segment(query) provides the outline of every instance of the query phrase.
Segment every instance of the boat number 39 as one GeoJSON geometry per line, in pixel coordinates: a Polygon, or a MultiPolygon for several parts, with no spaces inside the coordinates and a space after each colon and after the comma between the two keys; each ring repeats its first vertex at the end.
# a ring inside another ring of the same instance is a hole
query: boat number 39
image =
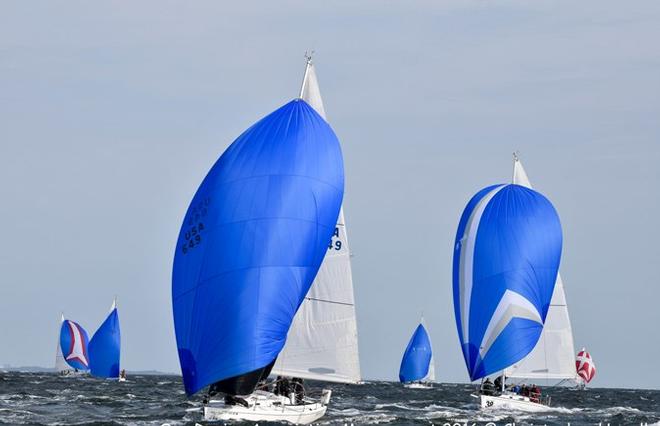
{"type": "Polygon", "coordinates": [[[342,242],[339,238],[340,236],[338,227],[336,227],[331,240],[328,246],[328,250],[334,250],[338,251],[342,249],[342,242]]]}

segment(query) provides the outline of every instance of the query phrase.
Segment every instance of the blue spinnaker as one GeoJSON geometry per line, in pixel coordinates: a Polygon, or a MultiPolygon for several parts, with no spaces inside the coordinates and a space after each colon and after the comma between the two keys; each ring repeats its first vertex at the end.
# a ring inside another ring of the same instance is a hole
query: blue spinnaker
{"type": "Polygon", "coordinates": [[[60,333],[60,345],[64,359],[71,367],[77,370],[87,370],[89,367],[88,352],[88,336],[86,331],[76,322],[69,320],[63,320],[60,333]]]}
{"type": "Polygon", "coordinates": [[[105,378],[115,378],[119,377],[120,358],[120,347],[121,343],[120,332],[120,328],[117,308],[114,307],[103,323],[95,333],[89,343],[89,349],[90,371],[92,375],[105,378]]]}
{"type": "Polygon", "coordinates": [[[339,141],[326,121],[303,100],[294,100],[278,109],[255,124],[235,140],[213,166],[197,191],[186,213],[178,239],[174,258],[172,291],[175,328],[180,361],[186,392],[192,394],[212,383],[244,375],[271,365],[283,347],[289,327],[320,266],[335,228],[343,196],[344,178],[342,156],[339,141]]]}
{"type": "Polygon", "coordinates": [[[552,296],[561,256],[562,234],[559,218],[552,204],[541,194],[531,189],[512,184],[491,186],[480,191],[471,199],[462,215],[456,235],[453,264],[453,287],[455,314],[459,337],[470,379],[476,380],[504,369],[523,359],[535,346],[540,336],[552,296]]]}
{"type": "Polygon", "coordinates": [[[399,374],[400,382],[405,383],[419,381],[425,378],[428,374],[432,356],[431,342],[423,324],[419,324],[409,342],[404,353],[401,363],[399,374]]]}

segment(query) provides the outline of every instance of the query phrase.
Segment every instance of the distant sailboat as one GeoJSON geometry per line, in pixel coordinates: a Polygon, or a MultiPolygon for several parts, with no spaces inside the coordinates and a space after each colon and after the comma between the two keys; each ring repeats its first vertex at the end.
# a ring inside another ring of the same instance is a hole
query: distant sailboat
{"type": "MultiPolygon", "coordinates": [[[[479,191],[468,203],[461,217],[456,235],[453,265],[453,286],[455,315],[459,339],[471,381],[495,374],[499,374],[524,358],[534,349],[541,335],[554,289],[561,257],[562,233],[559,218],[553,206],[542,194],[522,186],[512,184],[490,186],[479,191]]],[[[492,388],[485,388],[479,397],[482,408],[512,408],[533,411],[544,410],[544,406],[532,398],[501,390],[493,393],[492,388]]]]}
{"type": "Polygon", "coordinates": [[[422,320],[413,334],[407,346],[402,359],[399,374],[400,382],[409,388],[422,389],[432,389],[431,383],[435,381],[435,372],[431,342],[422,320]]]}
{"type": "Polygon", "coordinates": [[[89,359],[90,371],[93,376],[105,378],[119,378],[120,368],[120,350],[121,342],[119,320],[115,299],[107,317],[93,336],[89,343],[89,359]]]}
{"type": "Polygon", "coordinates": [[[60,331],[60,346],[64,360],[71,367],[78,372],[89,370],[88,347],[88,336],[86,331],[77,323],[73,321],[65,319],[62,323],[60,331]]]}
{"type": "Polygon", "coordinates": [[[284,421],[301,424],[311,423],[325,414],[330,395],[327,390],[318,401],[292,394],[279,395],[256,388],[270,373],[285,343],[288,331],[322,263],[335,230],[342,203],[344,182],[343,163],[339,141],[327,122],[305,100],[295,99],[257,122],[234,141],[213,166],[195,194],[185,216],[177,242],[173,268],[172,295],[177,345],[186,393],[191,395],[211,384],[210,394],[225,394],[224,400],[211,399],[203,408],[206,420],[284,421]]]}
{"type": "MultiPolygon", "coordinates": [[[[574,364],[574,343],[572,329],[561,275],[558,273],[552,298],[541,336],[533,351],[524,358],[507,369],[506,376],[516,379],[539,380],[553,381],[557,383],[568,382],[574,384],[579,383],[574,364]]],[[[532,189],[531,184],[518,155],[514,154],[514,160],[513,183],[532,189]]]]}
{"type": "MultiPolygon", "coordinates": [[[[311,287],[297,313],[288,334],[285,346],[277,359],[271,374],[300,378],[342,383],[357,383],[361,381],[358,348],[358,340],[350,254],[343,210],[342,207],[333,235],[322,264],[311,287]]],[[[314,65],[310,57],[308,57],[300,93],[300,97],[319,113],[320,117],[326,118],[314,65]]]]}
{"type": "MultiPolygon", "coordinates": [[[[58,335],[56,352],[55,363],[55,371],[59,374],[65,376],[69,374],[75,370],[65,361],[60,342],[61,340],[59,333],[58,335]]],[[[63,314],[61,314],[61,320],[59,324],[60,333],[61,335],[61,329],[65,319],[63,314]]]]}
{"type": "Polygon", "coordinates": [[[579,386],[583,388],[592,380],[596,373],[596,368],[591,355],[587,352],[585,348],[583,348],[577,355],[575,363],[577,373],[580,378],[579,386]]]}

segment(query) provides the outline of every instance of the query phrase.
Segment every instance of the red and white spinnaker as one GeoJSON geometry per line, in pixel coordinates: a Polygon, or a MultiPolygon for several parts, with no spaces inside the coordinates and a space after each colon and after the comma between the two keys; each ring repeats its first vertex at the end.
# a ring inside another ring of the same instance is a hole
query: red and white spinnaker
{"type": "Polygon", "coordinates": [[[595,375],[596,371],[595,365],[590,354],[589,354],[584,347],[577,355],[576,360],[576,364],[577,374],[583,379],[585,383],[589,383],[595,375]]]}

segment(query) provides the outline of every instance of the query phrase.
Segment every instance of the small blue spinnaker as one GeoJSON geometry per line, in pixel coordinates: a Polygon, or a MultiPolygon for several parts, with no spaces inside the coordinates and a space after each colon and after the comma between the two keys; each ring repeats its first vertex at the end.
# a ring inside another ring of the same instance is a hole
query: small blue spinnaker
{"type": "Polygon", "coordinates": [[[407,346],[402,359],[399,374],[400,382],[404,383],[420,381],[426,378],[429,374],[430,365],[432,361],[432,351],[430,339],[424,326],[420,323],[416,329],[407,346]]]}
{"type": "Polygon", "coordinates": [[[89,351],[90,371],[92,375],[105,378],[115,378],[119,377],[120,356],[120,347],[121,343],[119,319],[116,304],[113,303],[110,313],[92,337],[89,343],[89,351]]]}
{"type": "Polygon", "coordinates": [[[281,107],[252,126],[234,141],[214,165],[198,189],[186,213],[177,242],[173,268],[172,293],[175,329],[179,356],[186,392],[191,395],[209,384],[231,381],[232,389],[225,393],[250,394],[262,376],[267,375],[284,345],[291,322],[315,277],[334,232],[342,201],[344,184],[343,163],[339,141],[326,121],[303,100],[297,99],[281,107]]]}
{"type": "Polygon", "coordinates": [[[477,193],[469,202],[462,215],[456,235],[453,264],[453,285],[455,316],[463,354],[471,380],[476,380],[507,368],[525,357],[535,346],[541,333],[553,293],[561,256],[562,234],[559,218],[552,204],[540,193],[517,184],[490,186],[477,193]]]}

